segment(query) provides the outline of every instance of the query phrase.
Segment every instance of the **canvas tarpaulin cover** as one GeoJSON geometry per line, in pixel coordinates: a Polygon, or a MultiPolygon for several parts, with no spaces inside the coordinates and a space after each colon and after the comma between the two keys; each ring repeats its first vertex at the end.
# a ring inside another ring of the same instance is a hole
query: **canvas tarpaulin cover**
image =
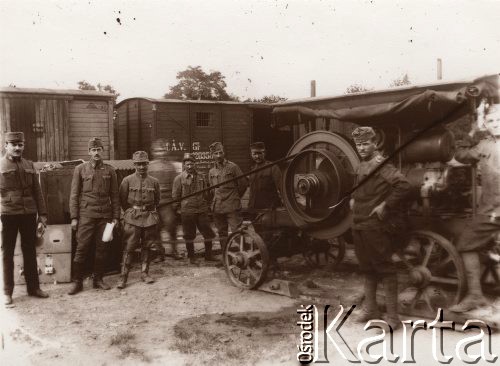
{"type": "Polygon", "coordinates": [[[469,101],[472,94],[476,95],[476,100],[485,97],[489,98],[498,103],[498,75],[493,75],[467,82],[450,84],[449,90],[442,90],[447,88],[445,84],[441,85],[437,91],[431,88],[415,87],[415,94],[408,96],[408,88],[399,101],[394,95],[394,91],[388,91],[387,102],[383,102],[385,92],[376,92],[381,103],[363,105],[362,98],[366,98],[369,93],[338,97],[331,100],[338,99],[335,104],[339,108],[324,109],[320,108],[316,109],[305,101],[296,104],[292,102],[288,105],[278,106],[273,109],[278,126],[286,124],[294,124],[317,118],[325,118],[365,125],[399,124],[403,128],[402,124],[422,123],[426,125],[435,121],[452,121],[470,112],[470,105],[469,101]],[[344,99],[347,105],[354,100],[361,100],[361,105],[347,107],[341,105],[344,99]]]}

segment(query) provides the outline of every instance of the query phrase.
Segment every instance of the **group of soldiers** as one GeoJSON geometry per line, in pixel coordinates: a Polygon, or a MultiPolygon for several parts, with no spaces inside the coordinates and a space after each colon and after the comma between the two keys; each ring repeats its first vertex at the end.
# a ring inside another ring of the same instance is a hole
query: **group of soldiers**
{"type": "MultiPolygon", "coordinates": [[[[241,198],[250,185],[249,209],[264,209],[280,206],[280,169],[275,165],[245,177],[238,165],[226,159],[224,147],[218,141],[209,146],[215,162],[207,177],[197,172],[195,155],[187,153],[183,159],[183,171],[175,177],[170,185],[159,184],[169,169],[153,169],[159,180],[148,173],[149,158],[145,151],[137,151],[132,155],[136,172],[124,178],[119,187],[114,169],[102,161],[103,144],[97,137],[89,141],[89,161],[75,167],[72,184],[70,202],[71,226],[76,232],[77,247],[73,265],[74,282],[69,294],[74,295],[83,289],[83,267],[94,240],[96,244],[94,266],[93,287],[104,289],[110,288],[103,280],[107,246],[102,240],[104,229],[110,222],[118,226],[121,218],[124,246],[121,275],[117,288],[125,288],[132,261],[132,252],[141,247],[141,279],[148,284],[155,280],[148,274],[152,248],[159,242],[160,226],[170,235],[174,257],[178,257],[176,238],[176,216],[179,211],[189,261],[195,264],[194,241],[197,230],[203,235],[205,246],[205,261],[212,261],[212,241],[215,237],[208,214],[210,205],[221,248],[226,244],[229,229],[234,232],[242,223],[241,198]]],[[[357,318],[361,322],[380,318],[376,295],[379,284],[383,284],[386,307],[385,319],[394,330],[401,325],[398,315],[398,285],[395,266],[392,260],[395,244],[406,230],[404,218],[410,190],[410,182],[378,150],[377,133],[370,127],[358,127],[351,134],[361,160],[357,173],[357,183],[364,181],[352,195],[350,204],[353,215],[352,231],[355,251],[361,271],[365,274],[364,289],[364,305],[357,318]]],[[[13,265],[12,260],[17,232],[20,231],[28,294],[32,296],[48,297],[39,287],[34,244],[38,213],[39,225],[46,225],[46,210],[33,164],[21,157],[24,144],[23,132],[6,133],[5,145],[6,155],[0,160],[2,203],[1,214],[5,304],[12,303],[13,279],[13,265]]],[[[465,162],[479,162],[482,173],[482,193],[477,215],[458,239],[457,248],[462,254],[467,276],[468,294],[451,311],[464,312],[487,304],[481,289],[478,251],[490,247],[492,235],[500,232],[500,105],[488,106],[480,127],[489,133],[474,147],[456,152],[455,159],[465,162]]],[[[258,141],[250,146],[250,154],[255,164],[252,170],[270,164],[265,158],[265,145],[258,141]]],[[[166,158],[160,147],[156,159],[166,158]]]]}
{"type": "MultiPolygon", "coordinates": [[[[246,178],[236,164],[226,159],[223,145],[218,141],[209,146],[215,161],[207,176],[197,172],[195,154],[186,153],[183,158],[183,171],[178,175],[172,166],[165,148],[158,144],[152,148],[154,157],[151,175],[148,171],[150,161],[145,151],[136,151],[132,156],[135,172],[123,179],[119,186],[115,168],[103,161],[104,146],[100,138],[92,138],[88,144],[89,160],[75,167],[72,180],[69,207],[72,228],[76,233],[76,249],[72,265],[73,283],[68,294],[74,295],[82,291],[86,262],[93,259],[93,287],[106,290],[111,288],[103,280],[109,245],[102,238],[107,225],[112,224],[115,229],[121,226],[122,238],[124,245],[120,280],[117,287],[121,289],[126,287],[134,252],[140,248],[141,254],[141,280],[152,284],[154,280],[149,274],[152,251],[156,246],[160,258],[165,255],[161,239],[163,230],[168,234],[172,248],[172,255],[176,260],[181,258],[177,250],[177,223],[180,216],[188,259],[191,264],[198,264],[193,248],[197,229],[204,238],[206,261],[214,261],[212,250],[212,240],[216,237],[209,218],[210,206],[221,247],[223,247],[228,237],[228,230],[236,231],[243,221],[241,213],[241,199],[250,185],[250,196],[249,209],[260,209],[279,205],[280,172],[276,166],[246,178]]],[[[5,305],[12,305],[13,282],[13,255],[18,231],[20,232],[28,294],[39,297],[49,297],[39,286],[36,260],[35,237],[37,223],[45,228],[47,221],[47,211],[33,163],[23,158],[24,136],[22,132],[10,132],[5,134],[5,156],[1,159],[2,223],[2,244],[5,305]]],[[[265,158],[265,146],[261,141],[250,145],[250,152],[256,168],[269,163],[265,158]]]]}

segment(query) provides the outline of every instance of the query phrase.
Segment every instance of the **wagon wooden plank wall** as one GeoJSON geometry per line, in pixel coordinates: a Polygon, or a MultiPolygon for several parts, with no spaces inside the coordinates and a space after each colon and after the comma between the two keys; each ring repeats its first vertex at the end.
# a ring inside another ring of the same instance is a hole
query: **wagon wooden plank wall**
{"type": "Polygon", "coordinates": [[[10,131],[23,131],[26,139],[25,158],[36,161],[58,161],[88,158],[87,144],[90,137],[96,136],[102,138],[105,148],[105,159],[114,159],[113,113],[114,97],[109,93],[93,91],[43,89],[10,88],[0,88],[0,129],[3,134],[10,131]]]}
{"type": "MultiPolygon", "coordinates": [[[[248,103],[207,101],[189,101],[166,99],[133,98],[124,100],[117,105],[117,119],[115,123],[117,142],[116,150],[118,159],[129,159],[133,152],[137,150],[144,150],[149,152],[152,140],[163,138],[167,140],[167,148],[175,159],[180,161],[185,152],[195,153],[198,159],[198,168],[205,173],[209,169],[211,159],[208,146],[215,141],[221,141],[226,147],[228,159],[238,164],[244,171],[250,169],[249,144],[253,141],[254,131],[254,108],[268,111],[265,122],[271,123],[271,106],[262,105],[256,106],[248,103]]],[[[261,112],[259,115],[266,115],[261,112]]]]}

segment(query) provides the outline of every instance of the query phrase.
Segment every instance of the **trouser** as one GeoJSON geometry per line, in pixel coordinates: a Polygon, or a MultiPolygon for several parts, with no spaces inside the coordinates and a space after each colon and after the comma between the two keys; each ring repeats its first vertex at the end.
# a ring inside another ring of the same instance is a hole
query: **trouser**
{"type": "Polygon", "coordinates": [[[12,296],[14,287],[14,256],[17,234],[20,233],[21,237],[21,247],[24,263],[24,274],[28,293],[31,293],[39,289],[39,281],[36,257],[36,214],[22,214],[20,215],[0,215],[2,224],[1,239],[1,245],[3,268],[3,290],[5,295],[12,296]]]}
{"type": "Polygon", "coordinates": [[[358,260],[360,270],[365,273],[372,274],[382,277],[396,273],[396,268],[392,260],[393,248],[390,235],[382,229],[371,229],[367,230],[352,230],[355,253],[358,260]]]}
{"type": "MultiPolygon", "coordinates": [[[[184,240],[192,242],[196,237],[196,229],[201,233],[205,240],[211,240],[215,238],[215,234],[211,227],[207,212],[201,213],[190,213],[181,215],[184,240]]],[[[227,228],[226,230],[226,237],[227,235],[227,228]]]]}
{"type": "Polygon", "coordinates": [[[147,273],[149,269],[150,253],[150,248],[154,245],[157,234],[157,225],[145,227],[136,226],[128,223],[124,223],[123,232],[123,236],[125,244],[123,263],[126,267],[126,271],[130,269],[132,252],[140,247],[141,249],[142,272],[147,273]]]}
{"type": "Polygon", "coordinates": [[[479,251],[491,248],[494,244],[494,237],[500,230],[500,216],[492,220],[490,216],[484,215],[477,215],[475,218],[467,223],[457,241],[456,247],[459,252],[479,251]]]}
{"type": "Polygon", "coordinates": [[[225,245],[228,237],[228,225],[231,230],[231,232],[235,232],[241,224],[243,220],[241,214],[242,213],[238,210],[227,213],[215,213],[213,214],[215,226],[216,226],[218,234],[221,247],[222,249],[225,245]]]}
{"type": "Polygon", "coordinates": [[[95,242],[94,265],[94,276],[98,278],[103,276],[109,244],[102,241],[102,237],[106,224],[112,219],[106,218],[98,218],[80,217],[76,234],[77,246],[73,261],[80,264],[84,264],[92,247],[93,242],[95,242]]]}

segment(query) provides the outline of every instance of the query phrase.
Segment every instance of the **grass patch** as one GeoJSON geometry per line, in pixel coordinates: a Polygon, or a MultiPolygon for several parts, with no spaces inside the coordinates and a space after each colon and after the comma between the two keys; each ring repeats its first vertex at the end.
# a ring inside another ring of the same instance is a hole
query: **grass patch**
{"type": "Polygon", "coordinates": [[[120,349],[120,353],[119,358],[122,359],[129,357],[133,357],[139,359],[144,362],[150,362],[151,360],[145,353],[144,351],[138,348],[134,345],[130,344],[136,340],[136,335],[133,333],[122,331],[112,336],[109,343],[112,346],[116,346],[120,349]]]}
{"type": "Polygon", "coordinates": [[[131,341],[136,339],[135,338],[135,334],[127,332],[121,332],[112,336],[110,340],[110,345],[113,346],[118,346],[126,344],[131,341]]]}
{"type": "Polygon", "coordinates": [[[121,353],[119,357],[122,359],[129,357],[132,357],[137,358],[144,362],[148,362],[148,363],[152,360],[143,352],[145,351],[141,350],[134,346],[129,344],[125,344],[120,347],[120,349],[121,353]]]}

